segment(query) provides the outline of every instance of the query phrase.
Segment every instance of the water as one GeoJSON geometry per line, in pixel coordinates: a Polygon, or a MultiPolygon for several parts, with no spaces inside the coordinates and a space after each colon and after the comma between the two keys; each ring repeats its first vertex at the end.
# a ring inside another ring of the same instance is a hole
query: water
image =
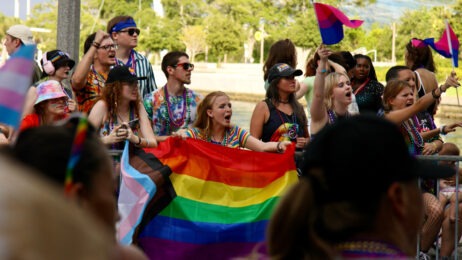
{"type": "MultiPolygon", "coordinates": [[[[253,111],[255,107],[256,103],[250,102],[236,101],[232,101],[233,114],[232,119],[233,124],[235,124],[247,130],[251,129],[250,128],[250,121],[253,111]]],[[[455,143],[458,147],[462,149],[462,128],[456,128],[456,131],[448,134],[446,136],[442,136],[444,142],[450,142],[455,143]]],[[[445,125],[457,122],[459,122],[458,120],[449,118],[436,118],[435,122],[437,126],[445,125]]]]}

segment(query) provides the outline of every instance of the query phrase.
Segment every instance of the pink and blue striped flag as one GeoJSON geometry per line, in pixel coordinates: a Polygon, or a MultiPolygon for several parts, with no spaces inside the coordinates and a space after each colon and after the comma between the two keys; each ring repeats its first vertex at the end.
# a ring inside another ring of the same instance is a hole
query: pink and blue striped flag
{"type": "Polygon", "coordinates": [[[329,5],[318,3],[314,3],[314,8],[317,18],[321,36],[323,44],[335,44],[339,42],[344,38],[344,34],[342,25],[352,28],[356,28],[362,25],[363,21],[361,20],[351,20],[342,12],[336,8],[329,5]]]}
{"type": "Polygon", "coordinates": [[[34,66],[34,61],[35,45],[26,45],[19,48],[5,63],[0,69],[0,122],[17,128],[19,125],[23,108],[26,93],[31,84],[31,78],[34,66]]]}
{"type": "Polygon", "coordinates": [[[454,67],[458,67],[459,44],[459,40],[452,29],[448,23],[447,26],[442,35],[440,39],[436,43],[434,38],[428,38],[423,40],[417,39],[412,39],[411,42],[414,47],[423,47],[428,45],[441,55],[447,58],[452,58],[454,67]]]}

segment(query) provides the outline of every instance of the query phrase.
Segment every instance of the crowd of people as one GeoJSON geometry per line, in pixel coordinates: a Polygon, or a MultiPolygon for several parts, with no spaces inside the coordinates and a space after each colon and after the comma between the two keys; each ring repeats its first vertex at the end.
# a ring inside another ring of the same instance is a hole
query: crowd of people
{"type": "MultiPolygon", "coordinates": [[[[385,87],[379,82],[371,58],[361,54],[353,55],[346,51],[334,52],[322,44],[307,62],[303,81],[295,79],[304,73],[296,68],[297,55],[295,45],[288,39],[277,41],[271,48],[263,68],[266,97],[255,105],[249,131],[232,123],[232,102],[225,92],[215,91],[203,96],[189,87],[194,69],[187,52],[171,51],[162,58],[161,68],[168,82],[163,86],[157,86],[152,67],[147,58],[135,50],[141,31],[131,16],[117,16],[110,20],[105,31],[100,30],[86,37],[82,59],[77,63],[63,50],[45,51],[27,93],[20,129],[15,130],[0,123],[0,144],[9,144],[8,154],[61,186],[65,183],[64,195],[102,222],[107,229],[107,234],[113,235],[117,217],[114,192],[120,157],[108,157],[107,150],[121,150],[127,141],[136,146],[154,148],[169,137],[194,138],[217,145],[263,152],[283,153],[291,144],[304,155],[295,159],[301,180],[283,198],[270,222],[268,232],[268,252],[273,259],[356,257],[396,257],[404,259],[415,255],[417,245],[423,258],[434,244],[441,230],[441,257],[450,257],[454,251],[456,211],[462,213],[462,208],[454,198],[455,183],[452,177],[458,169],[422,164],[413,158],[418,155],[460,155],[457,145],[443,142],[442,136],[462,127],[462,122],[436,127],[434,117],[442,95],[448,88],[460,86],[457,76],[453,71],[439,87],[434,73],[436,69],[429,47],[414,47],[410,42],[406,47],[406,65],[393,66],[387,71],[385,87]],[[70,155],[77,145],[80,149],[74,167],[69,169],[70,155]],[[73,138],[82,129],[84,137],[83,143],[73,138]],[[441,193],[437,192],[436,178],[441,178],[441,193]],[[308,110],[297,100],[305,96],[308,110]],[[419,176],[424,178],[421,187],[417,186],[419,176]],[[62,82],[70,78],[70,89],[62,82]],[[83,112],[83,116],[75,117],[75,112],[83,112]]],[[[14,25],[6,33],[5,47],[10,55],[23,45],[34,43],[30,29],[22,25],[14,25]]],[[[128,259],[144,259],[143,253],[134,247],[123,247],[116,244],[112,249],[128,259]]]]}

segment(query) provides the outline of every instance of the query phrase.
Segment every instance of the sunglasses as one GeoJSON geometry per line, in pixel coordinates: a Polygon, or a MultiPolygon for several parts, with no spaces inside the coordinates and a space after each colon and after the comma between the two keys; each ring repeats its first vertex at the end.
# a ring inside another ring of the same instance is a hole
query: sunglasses
{"type": "Polygon", "coordinates": [[[133,36],[135,32],[138,35],[140,35],[140,29],[136,28],[130,28],[130,29],[118,31],[121,32],[126,32],[131,36],[133,36]]]}
{"type": "Polygon", "coordinates": [[[112,50],[110,49],[116,50],[118,49],[118,45],[116,44],[108,44],[110,45],[106,45],[98,47],[98,49],[103,49],[107,51],[112,50]]]}
{"type": "Polygon", "coordinates": [[[183,67],[184,70],[194,69],[194,64],[190,63],[179,63],[173,66],[175,67],[175,68],[179,66],[183,67]]]}

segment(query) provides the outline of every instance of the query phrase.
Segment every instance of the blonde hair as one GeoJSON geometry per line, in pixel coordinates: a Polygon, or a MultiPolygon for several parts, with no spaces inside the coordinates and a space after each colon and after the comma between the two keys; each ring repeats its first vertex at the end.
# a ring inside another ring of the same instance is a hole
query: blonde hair
{"type": "Polygon", "coordinates": [[[334,89],[338,84],[340,77],[343,76],[347,79],[349,79],[348,75],[342,72],[333,72],[328,74],[325,78],[324,91],[324,103],[328,109],[332,109],[333,107],[333,91],[334,89]]]}

